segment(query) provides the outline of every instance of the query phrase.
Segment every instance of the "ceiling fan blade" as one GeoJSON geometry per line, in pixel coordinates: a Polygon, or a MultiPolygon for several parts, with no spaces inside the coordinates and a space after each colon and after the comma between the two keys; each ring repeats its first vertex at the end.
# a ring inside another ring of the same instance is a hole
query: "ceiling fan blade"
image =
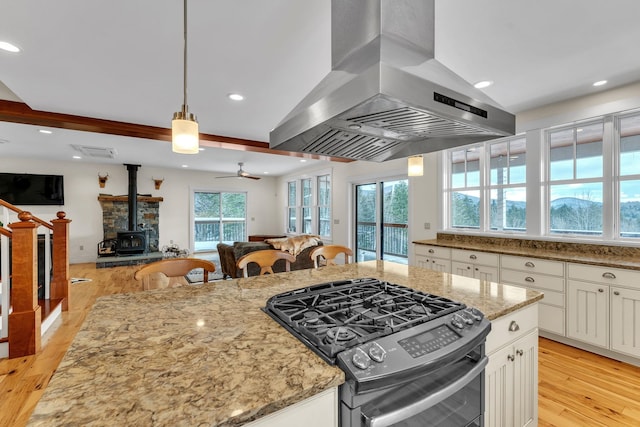
{"type": "Polygon", "coordinates": [[[249,175],[244,175],[243,178],[246,178],[256,180],[260,180],[261,178],[262,177],[258,177],[249,175]]]}

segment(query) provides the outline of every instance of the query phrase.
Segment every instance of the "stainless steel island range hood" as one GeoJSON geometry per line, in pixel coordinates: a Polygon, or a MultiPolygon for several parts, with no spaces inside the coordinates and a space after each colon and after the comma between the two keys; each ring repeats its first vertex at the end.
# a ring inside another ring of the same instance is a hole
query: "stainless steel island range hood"
{"type": "Polygon", "coordinates": [[[490,98],[434,59],[434,0],[331,0],[332,70],[270,134],[270,147],[274,149],[303,152],[361,160],[383,161],[460,146],[513,134],[515,130],[515,117],[502,109],[490,98]]]}

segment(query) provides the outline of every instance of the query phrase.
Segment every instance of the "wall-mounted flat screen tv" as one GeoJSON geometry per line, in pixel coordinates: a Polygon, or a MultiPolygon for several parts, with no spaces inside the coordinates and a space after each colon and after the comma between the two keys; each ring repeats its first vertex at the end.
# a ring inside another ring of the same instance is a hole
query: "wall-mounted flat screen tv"
{"type": "Polygon", "coordinates": [[[58,175],[23,174],[15,173],[0,173],[0,199],[15,205],[64,205],[64,194],[63,175],[58,175]]]}

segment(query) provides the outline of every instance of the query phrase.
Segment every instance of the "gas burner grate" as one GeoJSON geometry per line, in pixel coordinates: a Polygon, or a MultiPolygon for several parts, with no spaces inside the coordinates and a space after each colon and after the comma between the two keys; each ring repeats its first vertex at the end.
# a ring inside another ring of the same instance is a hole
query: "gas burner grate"
{"type": "Polygon", "coordinates": [[[277,295],[269,299],[265,311],[332,364],[337,353],[349,348],[434,319],[464,308],[463,304],[441,297],[424,293],[402,286],[370,278],[324,283],[277,295]]]}

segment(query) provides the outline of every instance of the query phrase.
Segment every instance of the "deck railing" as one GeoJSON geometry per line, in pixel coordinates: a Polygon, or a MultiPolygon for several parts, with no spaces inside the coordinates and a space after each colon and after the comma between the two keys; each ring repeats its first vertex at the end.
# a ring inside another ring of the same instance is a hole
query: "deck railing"
{"type": "MultiPolygon", "coordinates": [[[[408,253],[408,225],[397,223],[382,223],[383,241],[382,253],[384,254],[402,257],[407,257],[408,253]]],[[[376,252],[376,223],[372,222],[357,222],[357,235],[358,249],[376,252]]]]}
{"type": "Polygon", "coordinates": [[[242,241],[246,240],[246,220],[243,218],[226,218],[221,220],[218,218],[195,218],[195,225],[194,242],[197,247],[206,247],[210,246],[214,249],[216,244],[220,242],[229,243],[236,241],[242,241]]]}

